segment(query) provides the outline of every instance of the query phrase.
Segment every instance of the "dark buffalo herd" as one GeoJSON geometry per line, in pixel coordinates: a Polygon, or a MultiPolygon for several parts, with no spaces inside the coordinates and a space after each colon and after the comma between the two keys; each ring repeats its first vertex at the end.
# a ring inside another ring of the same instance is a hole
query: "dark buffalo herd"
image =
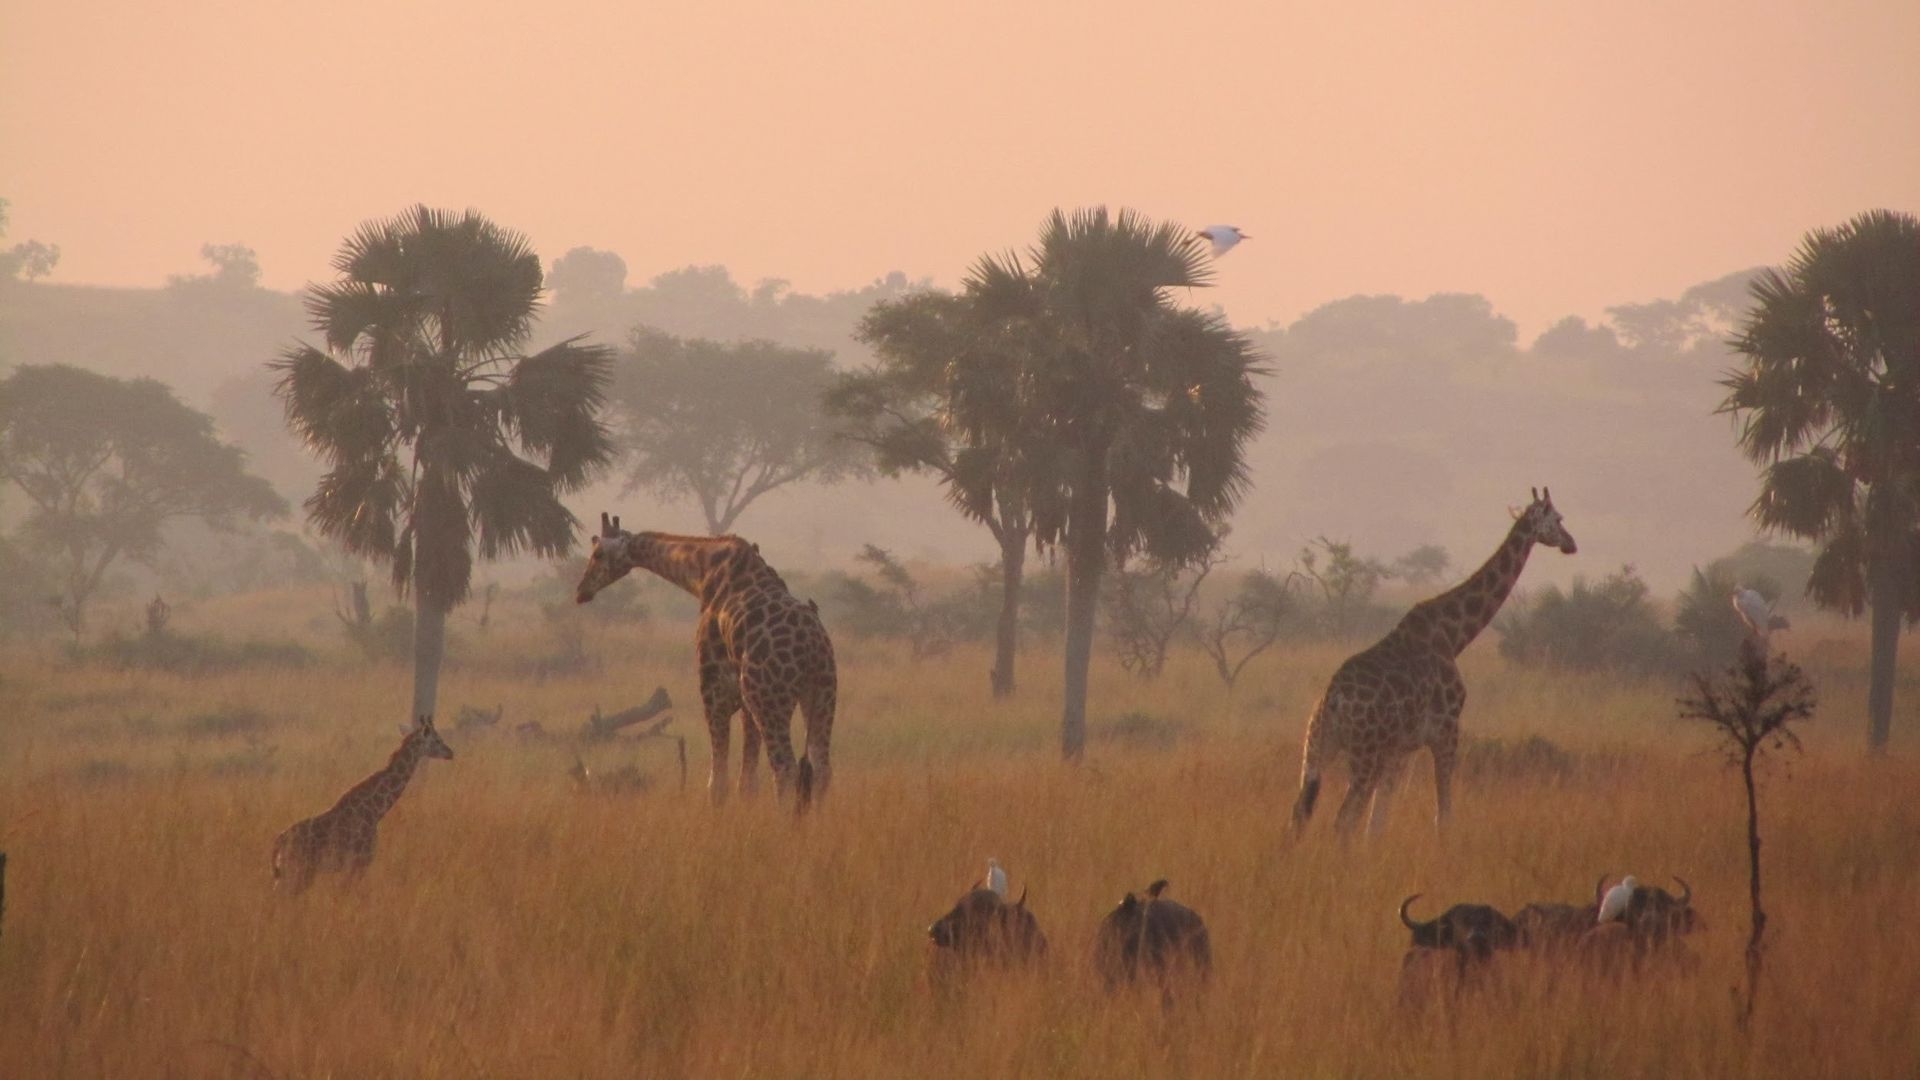
{"type": "MultiPolygon", "coordinates": [[[[1703,928],[1686,881],[1675,877],[1680,893],[1632,882],[1626,905],[1604,923],[1599,917],[1608,879],[1601,877],[1590,903],[1538,902],[1526,904],[1511,917],[1488,904],[1459,903],[1423,922],[1410,914],[1418,893],[1400,903],[1397,915],[1412,937],[1401,964],[1399,999],[1410,1010],[1456,998],[1504,965],[1532,958],[1610,978],[1639,974],[1661,965],[1688,971],[1698,962],[1683,939],[1703,928]]],[[[1141,982],[1159,987],[1170,1003],[1177,987],[1204,984],[1212,965],[1211,941],[1203,918],[1192,909],[1164,895],[1168,884],[1163,878],[1139,893],[1129,892],[1101,921],[1094,935],[1092,967],[1110,990],[1141,982]]],[[[949,974],[982,964],[1014,965],[1035,961],[1047,954],[1047,940],[1023,893],[1013,902],[992,888],[973,888],[927,930],[936,970],[949,974]]]]}
{"type": "Polygon", "coordinates": [[[1622,911],[1603,923],[1600,919],[1607,878],[1602,876],[1591,903],[1534,902],[1527,905],[1510,918],[1489,905],[1457,904],[1427,923],[1410,919],[1407,909],[1418,893],[1401,903],[1400,919],[1413,935],[1401,966],[1400,1001],[1410,1009],[1455,997],[1488,977],[1509,958],[1544,960],[1609,978],[1641,973],[1661,964],[1688,971],[1698,962],[1682,938],[1704,927],[1691,905],[1692,890],[1683,879],[1675,878],[1683,891],[1677,896],[1658,886],[1635,885],[1622,911]]]}

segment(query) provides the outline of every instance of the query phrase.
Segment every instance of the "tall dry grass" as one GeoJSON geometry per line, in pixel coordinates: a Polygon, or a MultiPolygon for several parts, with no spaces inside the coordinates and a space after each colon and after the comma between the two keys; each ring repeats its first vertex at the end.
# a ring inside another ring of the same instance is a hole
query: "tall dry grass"
{"type": "MultiPolygon", "coordinates": [[[[1230,699],[1198,656],[1180,656],[1156,684],[1097,669],[1092,753],[1078,769],[1054,761],[1058,663],[1042,649],[1029,654],[1017,703],[992,703],[980,652],[917,665],[888,645],[841,642],[843,697],[832,801],[799,824],[766,800],[711,809],[702,790],[706,757],[685,633],[596,629],[598,672],[537,682],[517,672],[542,646],[539,618],[508,615],[444,679],[445,716],[464,701],[570,732],[596,704],[620,708],[668,685],[693,746],[694,784],[682,795],[661,746],[593,748],[602,758],[639,760],[663,782],[654,795],[623,799],[577,796],[566,782],[567,745],[447,732],[459,758],[428,765],[383,827],[377,861],[356,886],[326,881],[291,901],[270,892],[270,838],[385,760],[405,708],[406,672],[329,655],[314,667],[197,679],[66,667],[49,648],[0,653],[0,843],[11,855],[0,963],[0,1077],[1056,1076],[1913,1076],[1920,1067],[1920,941],[1911,901],[1920,885],[1920,770],[1912,761],[1920,687],[1905,682],[1894,758],[1862,761],[1860,641],[1800,642],[1824,699],[1806,757],[1770,774],[1764,791],[1772,949],[1755,1025],[1741,1032],[1728,991],[1741,978],[1745,869],[1736,783],[1672,717],[1673,687],[1507,669],[1485,642],[1469,654],[1471,734],[1547,736],[1576,754],[1572,775],[1513,773],[1463,783],[1452,830],[1436,841],[1424,758],[1383,836],[1343,849],[1328,835],[1339,779],[1305,841],[1286,843],[1302,720],[1343,649],[1292,649],[1257,665],[1230,699]],[[1454,1013],[1410,1022],[1395,1013],[1400,896],[1420,890],[1435,903],[1580,899],[1600,872],[1687,876],[1708,923],[1697,974],[1612,987],[1536,978],[1454,1013]],[[1209,990],[1166,1011],[1155,998],[1104,994],[1085,963],[1094,924],[1124,892],[1160,877],[1210,921],[1219,969],[1209,990]],[[924,932],[993,854],[1007,866],[1054,943],[1049,964],[937,994],[924,983],[924,932]]],[[[185,629],[248,626],[245,611],[206,608],[185,629]]],[[[256,608],[298,632],[281,601],[256,608]]]]}

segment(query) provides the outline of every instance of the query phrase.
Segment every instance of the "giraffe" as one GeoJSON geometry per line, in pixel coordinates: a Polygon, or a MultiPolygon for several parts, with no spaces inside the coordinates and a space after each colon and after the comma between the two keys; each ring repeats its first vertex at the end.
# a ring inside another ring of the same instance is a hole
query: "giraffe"
{"type": "Polygon", "coordinates": [[[735,536],[686,536],[621,530],[618,518],[604,514],[575,598],[581,604],[637,567],[649,571],[697,597],[701,605],[694,638],[700,688],[713,753],[708,792],[716,805],[728,797],[730,724],[734,712],[743,712],[742,794],[754,794],[762,742],[781,798],[797,785],[800,808],[816,795],[824,797],[831,775],[829,748],[837,696],[837,677],[832,645],[813,602],[796,599],[780,576],[760,555],[758,546],[735,536]],[[789,732],[791,717],[796,704],[805,716],[807,746],[796,770],[789,732]]]}
{"type": "Polygon", "coordinates": [[[454,754],[434,728],[431,716],[422,716],[407,732],[385,766],[351,788],[326,812],[298,822],[281,833],[275,840],[272,861],[276,887],[284,885],[293,895],[305,890],[318,872],[345,870],[357,877],[373,860],[378,823],[399,798],[422,758],[452,759],[454,754]]]}
{"type": "Polygon", "coordinates": [[[1352,783],[1337,814],[1336,828],[1348,835],[1372,800],[1370,831],[1377,833],[1383,825],[1406,759],[1424,745],[1432,753],[1436,796],[1436,824],[1444,826],[1451,811],[1451,779],[1466,688],[1455,659],[1491,621],[1518,579],[1534,544],[1547,544],[1571,556],[1577,547],[1544,488],[1516,516],[1508,535],[1485,564],[1459,585],[1414,606],[1383,639],[1342,663],[1311,715],[1304,741],[1301,785],[1293,813],[1293,833],[1302,831],[1313,813],[1324,768],[1343,751],[1351,765],[1352,783]]]}

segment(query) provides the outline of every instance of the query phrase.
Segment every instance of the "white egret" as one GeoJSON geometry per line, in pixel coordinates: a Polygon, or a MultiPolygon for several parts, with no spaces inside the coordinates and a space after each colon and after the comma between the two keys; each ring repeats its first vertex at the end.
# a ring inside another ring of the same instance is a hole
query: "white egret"
{"type": "Polygon", "coordinates": [[[1238,227],[1229,225],[1214,225],[1197,231],[1197,236],[1210,242],[1212,254],[1216,257],[1223,256],[1240,242],[1251,237],[1241,231],[1238,227]]]}
{"type": "Polygon", "coordinates": [[[1597,921],[1602,924],[1620,919],[1625,915],[1632,896],[1638,886],[1637,880],[1631,875],[1627,875],[1607,892],[1600,905],[1597,921]]]}
{"type": "Polygon", "coordinates": [[[1734,611],[1753,637],[1764,642],[1771,630],[1788,628],[1789,624],[1784,617],[1774,614],[1772,605],[1755,589],[1735,589],[1730,598],[1734,611]]]}
{"type": "Polygon", "coordinates": [[[987,873],[984,886],[1004,900],[1008,897],[1008,881],[1006,873],[995,858],[990,857],[987,861],[987,873]]]}

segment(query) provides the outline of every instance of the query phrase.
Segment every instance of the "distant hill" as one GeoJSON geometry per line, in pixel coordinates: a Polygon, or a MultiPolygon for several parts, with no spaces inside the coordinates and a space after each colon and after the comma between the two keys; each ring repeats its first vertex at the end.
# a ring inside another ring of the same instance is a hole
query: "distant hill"
{"type": "MultiPolygon", "coordinates": [[[[1304,542],[1322,533],[1387,559],[1429,541],[1448,547],[1458,569],[1478,564],[1504,531],[1505,511],[1540,483],[1551,485],[1583,550],[1575,560],[1544,559],[1528,581],[1564,580],[1577,571],[1596,577],[1631,561],[1659,588],[1678,587],[1691,567],[1725,554],[1753,536],[1744,512],[1756,489],[1754,469],[1735,453],[1729,421],[1712,414],[1723,394],[1716,381],[1732,361],[1722,343],[1746,304],[1744,271],[1698,285],[1677,298],[1617,306],[1595,325],[1569,317],[1523,346],[1513,324],[1480,295],[1356,296],[1330,302],[1292,322],[1249,332],[1269,358],[1269,428],[1252,451],[1255,488],[1235,524],[1234,547],[1247,560],[1285,568],[1304,542]]],[[[291,294],[200,281],[191,287],[124,289],[18,282],[0,286],[0,364],[65,361],[112,374],[155,376],[216,417],[225,435],[246,447],[256,468],[298,503],[319,471],[285,432],[265,362],[307,331],[299,299],[291,294]]],[[[857,290],[817,296],[789,292],[780,281],[743,288],[722,267],[692,267],[661,275],[642,288],[627,289],[617,275],[597,282],[562,275],[535,345],[582,333],[616,346],[640,323],[685,336],[754,337],[834,350],[843,366],[867,360],[850,334],[875,300],[926,286],[894,273],[857,290]]],[[[740,527],[797,566],[839,563],[870,541],[909,557],[960,561],[992,557],[985,532],[960,523],[928,482],[780,491],[749,510],[740,527]]],[[[588,520],[603,507],[658,527],[692,531],[700,519],[692,507],[655,506],[608,485],[582,496],[575,511],[588,520]]]]}

